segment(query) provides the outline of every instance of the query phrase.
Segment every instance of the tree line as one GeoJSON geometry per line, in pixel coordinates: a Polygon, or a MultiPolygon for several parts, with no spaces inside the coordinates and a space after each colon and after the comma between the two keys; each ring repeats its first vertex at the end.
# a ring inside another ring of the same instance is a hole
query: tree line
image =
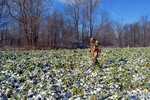
{"type": "Polygon", "coordinates": [[[100,7],[102,2],[99,0],[73,0],[67,4],[64,4],[61,11],[55,8],[54,2],[58,0],[0,0],[0,48],[6,48],[10,47],[19,48],[28,48],[30,49],[35,48],[39,49],[56,48],[85,48],[88,46],[90,37],[94,37],[100,41],[101,46],[118,47],[143,47],[150,46],[150,21],[148,17],[144,16],[138,21],[134,23],[130,24],[123,24],[112,20],[107,12],[103,11],[99,11],[99,7],[100,7]]]}

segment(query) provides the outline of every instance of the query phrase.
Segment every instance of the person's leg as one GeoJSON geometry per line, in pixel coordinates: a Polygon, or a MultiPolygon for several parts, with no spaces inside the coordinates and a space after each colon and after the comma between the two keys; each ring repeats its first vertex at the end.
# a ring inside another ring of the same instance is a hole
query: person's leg
{"type": "Polygon", "coordinates": [[[91,50],[91,54],[92,62],[94,65],[99,62],[98,61],[98,59],[97,61],[98,55],[98,51],[94,51],[96,50],[93,48],[91,50]]]}
{"type": "Polygon", "coordinates": [[[100,63],[98,61],[98,52],[96,52],[98,51],[94,52],[94,63],[96,64],[100,63]]]}

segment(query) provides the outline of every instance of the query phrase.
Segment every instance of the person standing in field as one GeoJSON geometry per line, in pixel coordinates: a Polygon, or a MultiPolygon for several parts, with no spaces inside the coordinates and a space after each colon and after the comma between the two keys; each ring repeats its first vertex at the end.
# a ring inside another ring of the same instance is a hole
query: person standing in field
{"type": "Polygon", "coordinates": [[[91,38],[90,41],[90,51],[92,59],[93,64],[97,64],[98,62],[98,60],[97,60],[99,56],[99,53],[101,53],[101,49],[100,49],[98,40],[97,40],[93,38],[91,38]]]}

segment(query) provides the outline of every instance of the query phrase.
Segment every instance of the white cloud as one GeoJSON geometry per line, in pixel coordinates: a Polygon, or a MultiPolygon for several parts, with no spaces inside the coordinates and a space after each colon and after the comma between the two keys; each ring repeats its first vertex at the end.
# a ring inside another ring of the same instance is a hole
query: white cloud
{"type": "Polygon", "coordinates": [[[74,3],[74,0],[58,0],[58,1],[63,3],[66,4],[70,4],[74,3]]]}
{"type": "Polygon", "coordinates": [[[85,0],[58,0],[58,1],[63,3],[66,4],[76,4],[77,2],[78,1],[83,2],[85,0]]]}

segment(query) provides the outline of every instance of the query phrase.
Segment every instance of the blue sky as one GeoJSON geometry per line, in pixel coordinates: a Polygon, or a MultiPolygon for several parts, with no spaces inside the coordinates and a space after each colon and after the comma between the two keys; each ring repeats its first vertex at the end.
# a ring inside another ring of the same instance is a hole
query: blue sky
{"type": "MultiPolygon", "coordinates": [[[[141,16],[150,16],[150,0],[101,0],[101,7],[97,10],[102,10],[107,11],[112,19],[119,22],[124,23],[130,23],[135,22],[139,20],[141,16]]],[[[57,0],[57,3],[55,3],[55,7],[59,9],[62,9],[63,6],[62,5],[63,3],[67,3],[68,1],[72,1],[70,0],[57,0]]]]}
{"type": "Polygon", "coordinates": [[[150,0],[102,0],[101,8],[109,12],[109,13],[114,20],[122,21],[124,23],[131,23],[139,20],[141,16],[150,16],[150,0]]]}

